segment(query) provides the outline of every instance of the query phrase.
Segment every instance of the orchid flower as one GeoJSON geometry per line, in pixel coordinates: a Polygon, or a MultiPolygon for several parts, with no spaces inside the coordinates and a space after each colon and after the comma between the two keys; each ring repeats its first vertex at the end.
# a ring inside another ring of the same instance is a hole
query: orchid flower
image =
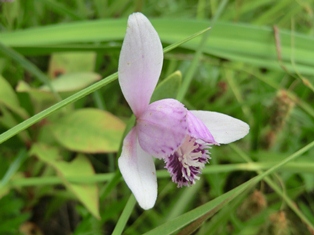
{"type": "Polygon", "coordinates": [[[142,13],[135,13],[129,16],[127,29],[119,59],[118,78],[122,93],[136,117],[136,124],[127,135],[124,140],[121,155],[118,161],[119,167],[125,182],[133,193],[140,206],[144,209],[149,209],[154,206],[157,196],[157,177],[153,157],[163,160],[172,179],[179,187],[193,185],[199,178],[200,173],[210,158],[208,149],[213,145],[230,143],[244,137],[249,132],[249,126],[242,121],[221,113],[205,111],[188,111],[183,104],[174,99],[163,99],[150,104],[150,100],[159,78],[163,62],[163,49],[159,36],[148,19],[142,13]]]}

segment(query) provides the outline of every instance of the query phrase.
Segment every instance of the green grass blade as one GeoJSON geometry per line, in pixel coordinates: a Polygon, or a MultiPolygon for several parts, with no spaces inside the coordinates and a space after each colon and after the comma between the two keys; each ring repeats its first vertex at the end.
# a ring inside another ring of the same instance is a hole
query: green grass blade
{"type": "Polygon", "coordinates": [[[204,221],[212,216],[224,206],[234,199],[243,192],[263,179],[270,174],[274,172],[287,163],[297,158],[310,149],[314,147],[314,141],[304,147],[288,157],[284,160],[274,166],[261,174],[244,183],[232,190],[199,207],[196,208],[174,219],[169,221],[146,233],[148,235],[158,235],[162,232],[164,235],[173,233],[196,220],[204,216],[204,221]]]}
{"type": "Polygon", "coordinates": [[[255,183],[256,177],[249,181],[226,193],[205,204],[190,211],[157,227],[149,232],[145,233],[145,235],[160,235],[161,233],[164,235],[172,234],[185,226],[202,217],[210,218],[212,216],[224,206],[226,205],[235,198],[255,183]]]}
{"type": "MultiPolygon", "coordinates": [[[[304,215],[303,214],[296,205],[277,185],[273,182],[269,176],[266,176],[264,179],[267,183],[277,194],[283,198],[283,199],[287,204],[305,224],[314,231],[314,224],[312,224],[310,220],[304,215]]],[[[236,151],[244,160],[248,162],[252,162],[250,158],[240,149],[234,145],[230,145],[232,149],[236,151]]],[[[310,148],[314,146],[314,142],[310,143],[310,144],[304,147],[306,149],[305,151],[307,151],[306,147],[310,148]]],[[[302,149],[295,153],[296,156],[300,156],[303,152],[302,149]],[[299,154],[296,153],[300,152],[299,153],[299,154]]],[[[260,170],[256,170],[259,175],[261,175],[265,174],[264,172],[260,170]]],[[[304,172],[301,170],[299,170],[299,172],[304,172]]],[[[281,164],[283,163],[278,163],[281,164]]]]}
{"type": "Polygon", "coordinates": [[[17,125],[5,132],[0,135],[0,144],[23,130],[24,130],[39,121],[48,116],[52,113],[64,107],[69,104],[74,102],[86,96],[91,93],[112,82],[117,79],[117,73],[115,73],[90,86],[61,101],[50,107],[37,114],[26,120],[17,125]]]}
{"type": "MultiPolygon", "coordinates": [[[[195,53],[193,59],[189,68],[186,74],[185,74],[183,82],[178,94],[177,99],[180,101],[182,101],[184,97],[187,92],[194,75],[197,70],[200,59],[202,57],[204,49],[206,45],[206,43],[210,35],[210,31],[209,31],[203,35],[195,53]]],[[[220,4],[218,9],[211,22],[211,23],[213,27],[215,23],[222,13],[228,1],[229,0],[223,0],[220,4]]]]}
{"type": "MultiPolygon", "coordinates": [[[[279,162],[272,162],[258,163],[253,162],[251,163],[229,164],[218,165],[214,165],[210,166],[204,168],[203,174],[208,174],[223,173],[237,171],[253,171],[266,170],[275,165],[279,162]]],[[[50,185],[54,185],[62,183],[58,177],[50,176],[46,176],[44,177],[32,177],[13,179],[10,182],[10,187],[17,187],[36,186],[48,184],[50,185]]],[[[291,172],[296,173],[300,172],[314,174],[314,163],[302,162],[291,162],[281,167],[278,171],[283,172],[291,172]]],[[[75,177],[76,178],[67,177],[66,180],[72,183],[83,183],[87,184],[99,182],[105,182],[110,181],[113,176],[113,173],[104,173],[102,174],[97,174],[93,176],[75,177]]],[[[168,171],[164,170],[157,170],[157,178],[169,178],[170,176],[168,171]]],[[[117,173],[117,179],[120,179],[122,176],[117,173]]]]}
{"type": "MultiPolygon", "coordinates": [[[[212,30],[211,36],[207,41],[203,52],[212,55],[271,69],[282,70],[280,63],[278,61],[273,29],[270,27],[265,27],[255,26],[248,24],[224,22],[217,22],[212,30]]],[[[2,33],[0,40],[3,44],[17,49],[21,47],[25,48],[28,47],[32,48],[64,44],[121,41],[124,37],[126,25],[126,19],[106,20],[87,21],[56,25],[35,28],[16,31],[14,32],[2,33]]],[[[282,64],[291,72],[295,72],[295,69],[302,74],[314,75],[314,56],[312,52],[314,49],[314,37],[296,33],[293,34],[293,44],[291,40],[291,32],[287,30],[280,30],[282,64]],[[292,57],[296,67],[290,62],[292,57]]],[[[209,21],[188,19],[163,19],[152,19],[153,24],[161,37],[162,42],[172,44],[208,27],[209,21]]],[[[201,39],[195,39],[181,47],[196,50],[201,39]]]]}
{"type": "Polygon", "coordinates": [[[19,168],[26,159],[27,158],[27,154],[25,149],[23,149],[19,151],[18,155],[14,161],[10,166],[9,168],[3,177],[0,182],[0,189],[6,185],[14,174],[16,173],[19,168]]]}
{"type": "Polygon", "coordinates": [[[14,60],[19,64],[26,70],[30,72],[31,74],[35,75],[35,77],[48,87],[55,95],[59,100],[59,96],[56,92],[52,86],[48,77],[32,63],[26,59],[21,55],[17,52],[10,48],[6,46],[0,42],[0,53],[1,53],[14,60]]]}
{"type": "Polygon", "coordinates": [[[60,14],[61,15],[65,15],[69,17],[74,20],[83,20],[84,18],[84,17],[78,14],[77,13],[77,12],[71,10],[66,7],[61,3],[55,1],[49,0],[46,0],[42,1],[48,8],[55,12],[60,14]]]}
{"type": "Polygon", "coordinates": [[[208,27],[206,28],[205,29],[198,32],[194,34],[193,34],[185,39],[178,42],[172,44],[164,48],[164,53],[166,53],[172,50],[177,47],[178,47],[186,42],[187,42],[205,33],[212,28],[208,27]]]}
{"type": "Polygon", "coordinates": [[[113,235],[118,235],[122,234],[122,233],[129,218],[130,217],[136,203],[135,197],[132,195],[131,195],[119,219],[112,234],[113,235]]]}
{"type": "MultiPolygon", "coordinates": [[[[37,114],[17,125],[5,132],[0,135],[0,144],[25,129],[46,117],[52,113],[64,107],[69,104],[74,102],[88,95],[106,85],[107,85],[117,79],[118,74],[115,73],[105,78],[98,82],[84,89],[65,99],[61,101],[41,112],[37,114]]],[[[164,52],[167,52],[191,40],[205,32],[210,29],[201,30],[201,31],[186,38],[164,49],[164,52]]]]}

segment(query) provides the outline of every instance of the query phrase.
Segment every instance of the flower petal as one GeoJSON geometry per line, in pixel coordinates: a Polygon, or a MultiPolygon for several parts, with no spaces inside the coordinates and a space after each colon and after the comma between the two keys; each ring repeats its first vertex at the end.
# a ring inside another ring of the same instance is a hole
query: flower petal
{"type": "Polygon", "coordinates": [[[163,158],[173,153],[182,143],[187,133],[187,121],[186,117],[187,113],[187,109],[179,101],[172,99],[164,99],[152,103],[148,107],[143,114],[138,118],[136,127],[140,146],[148,153],[158,158],[163,158]]]}
{"type": "Polygon", "coordinates": [[[121,156],[118,160],[119,167],[122,175],[129,188],[130,188],[136,199],[141,207],[146,210],[151,208],[154,206],[157,196],[157,182],[155,166],[152,157],[148,154],[142,150],[138,143],[135,127],[129,133],[124,140],[123,145],[121,156]]]}
{"type": "Polygon", "coordinates": [[[208,129],[202,121],[195,116],[192,112],[188,111],[187,113],[188,129],[190,136],[194,137],[196,139],[200,139],[209,144],[217,144],[217,143],[212,135],[208,129]]]}
{"type": "Polygon", "coordinates": [[[119,66],[118,70],[119,82],[123,93],[134,114],[138,117],[147,107],[154,89],[157,83],[161,72],[163,60],[163,51],[161,42],[159,36],[150,22],[142,13],[135,13],[129,16],[127,31],[122,47],[119,60],[119,66]]]}
{"type": "Polygon", "coordinates": [[[213,136],[216,142],[221,144],[225,144],[230,143],[242,138],[249,133],[249,125],[246,123],[240,120],[224,114],[215,112],[203,111],[190,111],[205,124],[210,132],[213,136]]]}

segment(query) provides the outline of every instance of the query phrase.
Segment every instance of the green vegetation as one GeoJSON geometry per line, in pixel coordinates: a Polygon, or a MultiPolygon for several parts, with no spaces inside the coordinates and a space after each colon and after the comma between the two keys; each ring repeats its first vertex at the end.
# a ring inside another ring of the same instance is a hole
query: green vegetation
{"type": "Polygon", "coordinates": [[[0,234],[73,234],[77,235],[126,234],[254,234],[263,235],[314,234],[314,104],[314,0],[229,0],[179,0],[138,0],[134,1],[114,0],[41,0],[0,1],[0,134],[0,234]],[[163,161],[155,160],[158,180],[158,198],[154,208],[145,212],[140,208],[121,176],[117,163],[123,138],[134,123],[134,117],[121,92],[117,79],[119,53],[127,25],[128,15],[139,10],[149,18],[159,34],[164,47],[165,57],[161,78],[152,100],[175,96],[189,109],[221,112],[245,121],[250,125],[250,134],[233,144],[211,147],[211,160],[194,186],[178,189],[165,169],[163,161]]]}

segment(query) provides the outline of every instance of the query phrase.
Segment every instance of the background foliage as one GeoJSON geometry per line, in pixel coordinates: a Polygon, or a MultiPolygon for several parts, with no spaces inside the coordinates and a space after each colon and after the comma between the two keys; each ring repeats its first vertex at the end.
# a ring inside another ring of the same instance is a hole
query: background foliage
{"type": "Polygon", "coordinates": [[[207,0],[190,1],[160,0],[138,0],[134,1],[114,0],[16,1],[0,1],[0,133],[0,160],[0,234],[192,234],[314,234],[314,152],[313,148],[314,112],[313,104],[314,62],[314,0],[235,0],[231,1],[207,0]],[[165,47],[183,41],[192,35],[211,26],[210,30],[191,40],[167,50],[160,82],[152,100],[168,97],[177,97],[190,109],[218,111],[246,121],[251,127],[249,135],[235,144],[211,148],[212,161],[206,167],[200,180],[193,187],[178,189],[172,182],[161,161],[156,161],[159,191],[156,207],[146,212],[139,207],[122,179],[117,166],[120,145],[125,132],[134,122],[117,82],[117,66],[119,53],[126,27],[127,15],[137,11],[144,13],[152,22],[158,32],[165,47]]]}

